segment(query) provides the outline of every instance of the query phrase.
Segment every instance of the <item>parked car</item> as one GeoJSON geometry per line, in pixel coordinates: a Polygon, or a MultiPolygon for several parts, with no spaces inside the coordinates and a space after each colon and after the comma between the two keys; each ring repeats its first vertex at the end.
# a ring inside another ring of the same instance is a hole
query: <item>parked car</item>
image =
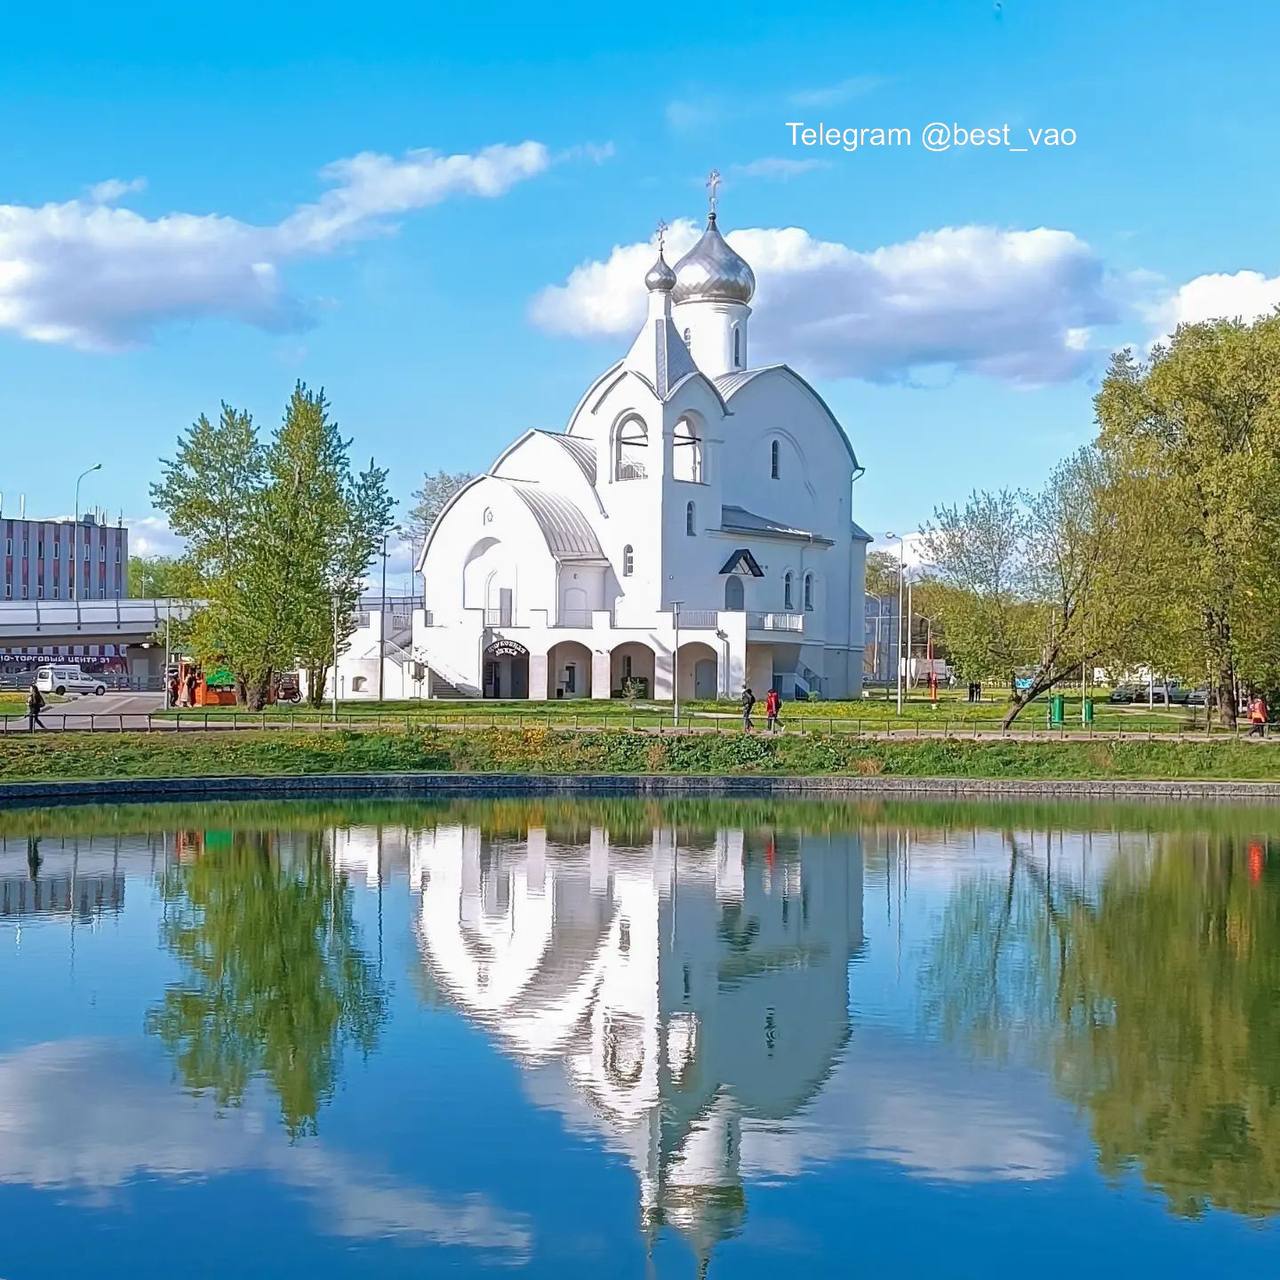
{"type": "Polygon", "coordinates": [[[36,686],[42,693],[53,693],[61,696],[73,694],[102,696],[106,691],[106,685],[101,677],[90,675],[78,667],[56,666],[48,666],[37,668],[36,686]]]}
{"type": "Polygon", "coordinates": [[[1112,689],[1108,701],[1113,704],[1128,704],[1145,696],[1145,690],[1136,685],[1130,684],[1121,684],[1112,689]]]}

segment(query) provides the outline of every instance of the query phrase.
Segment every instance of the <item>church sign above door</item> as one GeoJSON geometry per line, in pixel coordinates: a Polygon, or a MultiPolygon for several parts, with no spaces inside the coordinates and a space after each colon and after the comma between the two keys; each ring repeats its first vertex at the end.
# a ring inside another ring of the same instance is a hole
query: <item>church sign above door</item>
{"type": "Polygon", "coordinates": [[[515,641],[507,639],[500,639],[489,645],[485,652],[486,657],[493,658],[508,657],[519,658],[528,656],[528,650],[522,645],[515,641]]]}

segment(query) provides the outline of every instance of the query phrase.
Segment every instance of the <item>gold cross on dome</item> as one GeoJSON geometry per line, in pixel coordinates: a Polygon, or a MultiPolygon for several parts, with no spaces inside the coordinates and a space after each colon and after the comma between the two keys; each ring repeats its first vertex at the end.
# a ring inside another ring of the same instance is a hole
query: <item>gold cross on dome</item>
{"type": "Polygon", "coordinates": [[[717,193],[718,188],[721,182],[721,176],[718,170],[714,168],[709,172],[706,184],[709,194],[709,208],[711,213],[715,213],[718,198],[717,193]]]}
{"type": "Polygon", "coordinates": [[[665,236],[669,226],[665,221],[660,219],[656,226],[657,243],[660,254],[665,246],[665,236]]]}

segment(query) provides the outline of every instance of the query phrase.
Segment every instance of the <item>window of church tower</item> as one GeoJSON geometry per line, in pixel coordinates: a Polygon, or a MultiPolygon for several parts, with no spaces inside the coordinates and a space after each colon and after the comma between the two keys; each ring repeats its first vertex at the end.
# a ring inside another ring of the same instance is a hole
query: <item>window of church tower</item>
{"type": "Polygon", "coordinates": [[[686,532],[687,536],[695,536],[696,511],[694,502],[688,502],[686,508],[686,532]]]}
{"type": "Polygon", "coordinates": [[[674,480],[697,483],[703,483],[703,445],[697,425],[692,419],[685,417],[676,422],[673,434],[673,453],[672,474],[674,480]]]}
{"type": "Polygon", "coordinates": [[[485,508],[482,517],[483,523],[488,524],[493,522],[493,512],[491,508],[485,508]]]}
{"type": "Polygon", "coordinates": [[[623,547],[622,568],[623,576],[628,577],[632,576],[634,569],[634,553],[632,545],[628,544],[623,547]]]}
{"type": "Polygon", "coordinates": [[[803,585],[803,591],[804,607],[806,611],[812,611],[814,607],[813,573],[807,573],[804,578],[803,585]]]}
{"type": "Polygon", "coordinates": [[[619,481],[643,479],[647,476],[646,458],[648,443],[647,427],[643,421],[637,418],[629,418],[620,425],[617,432],[615,454],[615,479],[619,481]]]}
{"type": "Polygon", "coordinates": [[[771,478],[777,480],[780,476],[780,443],[776,440],[771,442],[770,451],[770,464],[771,478]]]}
{"type": "Polygon", "coordinates": [[[788,571],[784,576],[784,609],[789,610],[793,608],[793,575],[788,571]]]}
{"type": "Polygon", "coordinates": [[[735,326],[733,330],[733,363],[735,368],[741,367],[741,332],[739,327],[735,326]]]}
{"type": "Polygon", "coordinates": [[[687,347],[691,342],[691,331],[689,328],[685,328],[683,335],[683,339],[687,347]]]}

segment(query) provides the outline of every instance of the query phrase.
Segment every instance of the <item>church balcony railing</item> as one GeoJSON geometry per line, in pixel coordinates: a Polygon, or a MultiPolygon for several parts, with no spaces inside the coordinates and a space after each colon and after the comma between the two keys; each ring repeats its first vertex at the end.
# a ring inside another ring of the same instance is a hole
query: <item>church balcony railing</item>
{"type": "Polygon", "coordinates": [[[804,615],[796,613],[750,612],[748,616],[748,630],[779,632],[802,633],[804,629],[804,615]]]}
{"type": "Polygon", "coordinates": [[[706,629],[715,630],[718,626],[718,616],[715,610],[682,609],[679,614],[679,625],[682,630],[702,630],[706,629]]]}

